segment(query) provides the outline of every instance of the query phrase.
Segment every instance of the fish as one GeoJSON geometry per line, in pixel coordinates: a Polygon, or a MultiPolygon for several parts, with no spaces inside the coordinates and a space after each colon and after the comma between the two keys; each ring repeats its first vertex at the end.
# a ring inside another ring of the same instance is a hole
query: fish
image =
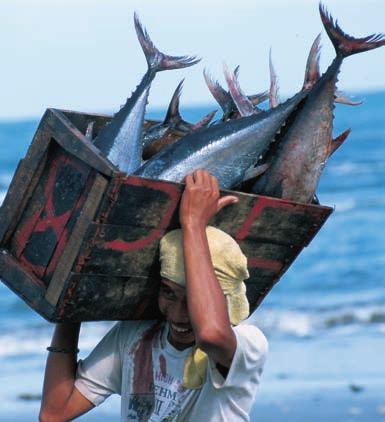
{"type": "Polygon", "coordinates": [[[195,130],[208,125],[211,121],[216,113],[216,111],[210,112],[196,123],[194,124],[188,122],[182,119],[179,110],[179,105],[184,79],[178,85],[172,97],[164,120],[149,127],[149,128],[145,133],[143,139],[143,151],[142,155],[144,160],[148,159],[153,155],[158,152],[165,146],[173,143],[182,137],[195,130]]]}
{"type": "MultiPolygon", "coordinates": [[[[308,66],[304,86],[305,90],[310,89],[308,96],[301,105],[301,110],[292,118],[288,129],[283,136],[268,153],[266,157],[269,164],[268,170],[257,180],[252,189],[253,193],[276,197],[303,203],[310,203],[313,198],[322,172],[329,157],[344,141],[350,133],[349,128],[334,140],[332,136],[334,103],[336,94],[336,86],[341,64],[346,57],[380,47],[385,45],[384,34],[373,34],[363,38],[355,38],[343,32],[340,27],[321,3],[319,9],[322,23],[336,51],[336,56],[324,74],[319,78],[317,67],[312,65],[308,66]]],[[[312,48],[317,51],[317,43],[312,48]]]]}
{"type": "Polygon", "coordinates": [[[269,60],[270,82],[270,87],[269,92],[265,92],[256,96],[248,96],[244,94],[240,86],[238,78],[238,67],[231,73],[225,64],[224,67],[224,71],[225,77],[229,90],[227,94],[232,98],[232,106],[235,107],[238,113],[233,111],[230,118],[236,118],[240,116],[248,116],[259,113],[262,110],[256,107],[255,97],[258,97],[264,101],[265,99],[269,99],[269,105],[271,109],[279,105],[278,92],[278,79],[272,62],[271,51],[270,49],[269,60]]]}
{"type": "Polygon", "coordinates": [[[142,165],[134,174],[141,177],[179,182],[188,174],[199,168],[204,168],[217,178],[221,188],[230,188],[240,184],[244,178],[246,171],[252,167],[260,155],[264,154],[277,132],[306,96],[307,91],[301,91],[290,99],[273,109],[266,111],[262,111],[258,114],[224,122],[200,129],[182,138],[172,145],[167,146],[142,165]]]}
{"type": "Polygon", "coordinates": [[[151,40],[146,30],[142,26],[136,13],[135,12],[134,17],[135,29],[141,46],[145,55],[148,66],[147,72],[144,75],[140,83],[122,108],[116,113],[111,121],[103,128],[95,139],[94,144],[100,151],[107,158],[121,171],[130,174],[142,164],[142,145],[144,116],[151,84],[157,72],[188,67],[197,63],[201,60],[193,56],[173,56],[165,55],[157,49],[151,40]]]}
{"type": "MultiPolygon", "coordinates": [[[[218,103],[222,109],[223,113],[221,121],[225,121],[231,119],[241,117],[238,109],[231,96],[230,92],[226,91],[221,85],[210,76],[207,70],[204,70],[204,78],[209,89],[211,93],[218,103]]],[[[269,98],[267,91],[266,91],[253,95],[248,96],[248,99],[254,107],[256,111],[260,111],[257,106],[269,98]]],[[[237,66],[234,71],[234,74],[238,76],[239,70],[239,66],[237,66]]]]}

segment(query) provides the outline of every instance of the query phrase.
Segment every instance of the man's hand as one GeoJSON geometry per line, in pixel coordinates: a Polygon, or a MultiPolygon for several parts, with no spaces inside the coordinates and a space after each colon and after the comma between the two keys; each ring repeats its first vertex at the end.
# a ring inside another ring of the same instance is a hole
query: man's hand
{"type": "Polygon", "coordinates": [[[217,179],[206,170],[200,169],[185,177],[186,186],[182,196],[180,208],[180,223],[182,227],[190,226],[201,227],[206,227],[210,219],[221,209],[227,205],[238,202],[238,197],[230,195],[220,198],[219,187],[217,179]]]}

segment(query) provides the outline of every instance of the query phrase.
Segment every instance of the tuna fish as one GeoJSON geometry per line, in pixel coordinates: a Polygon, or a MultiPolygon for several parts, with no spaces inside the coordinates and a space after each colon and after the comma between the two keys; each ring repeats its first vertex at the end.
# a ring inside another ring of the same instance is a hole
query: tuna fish
{"type": "Polygon", "coordinates": [[[139,41],[144,52],[148,65],[148,69],[136,89],[123,107],[114,116],[111,122],[103,128],[96,138],[94,143],[106,157],[122,171],[130,174],[142,164],[142,135],[145,110],[151,84],[157,72],[165,70],[182,68],[190,66],[200,61],[194,57],[186,56],[182,56],[176,57],[163,54],[155,47],[146,31],[142,26],[136,14],[135,13],[134,18],[135,27],[139,41]]]}
{"type": "Polygon", "coordinates": [[[164,121],[151,126],[145,133],[143,140],[143,159],[147,159],[159,151],[165,146],[173,143],[182,137],[195,130],[208,125],[216,113],[215,111],[208,114],[196,123],[192,124],[182,119],[179,110],[179,103],[184,79],[178,85],[173,95],[168,108],[164,121]]]}
{"type": "Polygon", "coordinates": [[[139,176],[156,179],[160,179],[178,182],[182,181],[186,175],[199,168],[205,168],[218,179],[221,188],[230,188],[242,182],[248,169],[252,167],[260,155],[265,153],[277,132],[306,96],[308,92],[302,91],[284,103],[270,111],[262,111],[256,115],[228,121],[199,130],[182,138],[174,144],[166,147],[140,167],[134,174],[139,176]]]}
{"type": "MultiPolygon", "coordinates": [[[[326,72],[319,78],[317,68],[311,65],[307,67],[307,74],[304,85],[305,89],[310,89],[309,95],[303,103],[301,109],[291,120],[289,129],[270,151],[268,155],[269,168],[258,180],[252,189],[254,193],[278,197],[304,203],[310,203],[313,197],[322,171],[328,158],[346,138],[350,131],[346,131],[333,141],[332,136],[333,115],[337,78],[342,61],[348,56],[380,47],[385,45],[385,40],[383,34],[375,34],[362,38],[354,38],[344,33],[328,12],[324,6],[320,4],[320,14],[324,27],[336,50],[336,56],[326,72]]],[[[313,48],[318,49],[317,45],[313,48]]]]}

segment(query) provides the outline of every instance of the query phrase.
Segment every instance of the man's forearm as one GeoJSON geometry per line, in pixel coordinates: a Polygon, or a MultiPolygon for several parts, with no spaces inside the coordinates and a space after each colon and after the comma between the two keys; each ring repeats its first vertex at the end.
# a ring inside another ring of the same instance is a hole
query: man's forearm
{"type": "Polygon", "coordinates": [[[77,350],[80,327],[80,323],[58,323],[55,328],[51,344],[53,348],[62,349],[66,352],[49,352],[47,359],[44,382],[42,404],[42,408],[49,409],[58,409],[63,408],[71,395],[73,391],[77,364],[77,350]]]}
{"type": "Polygon", "coordinates": [[[191,321],[196,337],[197,343],[201,345],[209,353],[213,353],[215,360],[226,366],[231,360],[233,355],[235,340],[231,327],[228,314],[226,299],[216,277],[212,263],[206,233],[206,227],[202,225],[188,225],[183,227],[183,240],[184,258],[186,277],[186,286],[189,312],[191,321]],[[216,355],[217,350],[221,350],[221,356],[216,355]]]}

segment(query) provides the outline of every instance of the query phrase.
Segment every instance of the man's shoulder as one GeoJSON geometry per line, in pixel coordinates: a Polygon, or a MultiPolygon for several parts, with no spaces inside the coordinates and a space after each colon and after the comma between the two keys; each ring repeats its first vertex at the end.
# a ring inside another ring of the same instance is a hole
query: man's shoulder
{"type": "Polygon", "coordinates": [[[237,343],[241,342],[242,345],[250,347],[257,349],[262,355],[266,355],[268,351],[268,342],[264,334],[256,325],[245,322],[238,325],[238,326],[234,327],[234,331],[237,337],[237,343]]]}

